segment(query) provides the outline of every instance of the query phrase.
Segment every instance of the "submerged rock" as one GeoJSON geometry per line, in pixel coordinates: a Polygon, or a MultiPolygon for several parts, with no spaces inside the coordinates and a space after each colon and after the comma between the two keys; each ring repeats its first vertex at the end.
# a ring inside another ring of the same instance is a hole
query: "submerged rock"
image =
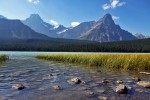
{"type": "Polygon", "coordinates": [[[123,82],[124,81],[120,80],[115,81],[119,84],[123,84],[123,82]]]}
{"type": "Polygon", "coordinates": [[[128,90],[132,90],[132,87],[127,87],[128,90]]]}
{"type": "Polygon", "coordinates": [[[18,90],[21,90],[25,88],[27,88],[22,84],[16,84],[11,87],[18,90]]]}
{"type": "Polygon", "coordinates": [[[73,78],[69,80],[68,81],[69,84],[80,84],[82,82],[78,77],[74,77],[76,78],[73,78]]]}
{"type": "Polygon", "coordinates": [[[150,75],[150,73],[148,72],[140,72],[140,74],[143,74],[150,75]]]}
{"type": "Polygon", "coordinates": [[[137,82],[137,85],[141,86],[145,88],[150,88],[150,81],[139,81],[141,82],[137,82]]]}
{"type": "Polygon", "coordinates": [[[94,92],[89,90],[85,92],[89,95],[94,95],[94,92]]]}
{"type": "Polygon", "coordinates": [[[55,85],[51,87],[53,87],[53,89],[60,90],[60,86],[59,85],[55,85]]]}
{"type": "Polygon", "coordinates": [[[112,81],[105,79],[101,82],[104,83],[110,83],[112,81]]]}
{"type": "Polygon", "coordinates": [[[118,87],[117,85],[115,92],[116,92],[120,94],[127,94],[128,90],[126,86],[122,84],[121,83],[118,87]]]}
{"type": "Polygon", "coordinates": [[[133,80],[139,82],[137,81],[141,81],[141,79],[137,77],[132,77],[133,80]]]}
{"type": "Polygon", "coordinates": [[[107,100],[107,97],[103,96],[98,96],[98,99],[101,100],[107,100]]]}

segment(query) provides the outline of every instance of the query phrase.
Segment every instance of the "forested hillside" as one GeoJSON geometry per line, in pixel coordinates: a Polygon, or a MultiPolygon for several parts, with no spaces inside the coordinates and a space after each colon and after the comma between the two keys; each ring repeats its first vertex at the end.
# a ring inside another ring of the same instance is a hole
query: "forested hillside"
{"type": "Polygon", "coordinates": [[[3,40],[0,40],[0,51],[44,51],[61,52],[146,52],[144,53],[150,52],[150,39],[136,40],[129,41],[111,42],[104,43],[92,42],[87,41],[69,40],[64,40],[59,39],[59,41],[54,39],[50,40],[35,40],[31,39],[29,40],[11,40],[7,41],[3,40]]]}

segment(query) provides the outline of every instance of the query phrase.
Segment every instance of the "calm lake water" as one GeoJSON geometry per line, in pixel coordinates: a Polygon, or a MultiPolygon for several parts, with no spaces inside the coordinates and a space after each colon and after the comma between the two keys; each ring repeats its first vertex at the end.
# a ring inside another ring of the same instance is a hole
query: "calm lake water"
{"type": "MultiPolygon", "coordinates": [[[[99,100],[99,96],[104,96],[108,98],[110,100],[149,100],[150,96],[150,89],[143,88],[136,85],[136,82],[132,80],[132,77],[140,77],[142,81],[143,80],[150,81],[150,76],[146,75],[138,74],[138,72],[129,72],[109,71],[109,72],[102,69],[96,67],[80,66],[70,64],[66,64],[46,61],[36,59],[35,56],[39,54],[47,54],[52,52],[0,52],[0,54],[7,54],[10,58],[11,59],[7,61],[0,65],[0,100],[99,100]],[[114,92],[115,87],[118,85],[116,82],[119,79],[124,81],[124,84],[129,87],[133,88],[127,92],[129,93],[125,95],[121,95],[114,92]],[[71,85],[66,81],[74,77],[78,77],[82,80],[85,81],[85,84],[71,85]],[[19,91],[12,88],[12,84],[13,85],[18,83],[25,84],[26,88],[24,89],[19,91]],[[55,85],[59,85],[61,88],[61,90],[56,90],[51,87],[55,85]],[[106,83],[96,84],[99,83],[104,80],[103,79],[107,79],[111,81],[110,83],[106,83]],[[89,92],[94,92],[94,95],[90,95],[89,92]],[[52,76],[49,75],[52,74],[52,76]]],[[[58,52],[54,52],[52,53],[56,53],[58,52]]]]}

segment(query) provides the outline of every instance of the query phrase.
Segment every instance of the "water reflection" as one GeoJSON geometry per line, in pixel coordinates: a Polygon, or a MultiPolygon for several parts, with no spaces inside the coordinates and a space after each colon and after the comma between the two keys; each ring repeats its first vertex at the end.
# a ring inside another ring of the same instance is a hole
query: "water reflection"
{"type": "Polygon", "coordinates": [[[43,52],[2,52],[10,56],[10,60],[1,65],[0,70],[0,99],[5,99],[26,100],[78,100],[98,100],[99,95],[100,96],[105,96],[109,99],[114,100],[122,100],[133,99],[137,98],[143,100],[149,98],[150,98],[150,90],[137,86],[135,82],[132,79],[132,77],[140,77],[142,81],[143,80],[150,80],[150,76],[138,74],[137,72],[120,72],[116,70],[112,70],[104,69],[99,67],[81,66],[70,64],[65,64],[53,62],[44,61],[34,58],[34,56],[43,52]],[[129,91],[127,95],[120,95],[114,92],[114,88],[118,85],[116,82],[118,80],[123,80],[124,84],[133,88],[133,89],[129,91]],[[67,81],[74,77],[78,77],[82,80],[85,81],[85,84],[74,85],[70,85],[67,81]],[[23,83],[27,88],[23,90],[19,91],[11,88],[12,84],[13,85],[19,83],[23,83]],[[51,87],[54,85],[59,85],[61,88],[61,90],[56,90],[51,87]],[[109,79],[110,83],[100,83],[105,79],[109,79]],[[95,95],[89,95],[92,91],[95,95]]]}

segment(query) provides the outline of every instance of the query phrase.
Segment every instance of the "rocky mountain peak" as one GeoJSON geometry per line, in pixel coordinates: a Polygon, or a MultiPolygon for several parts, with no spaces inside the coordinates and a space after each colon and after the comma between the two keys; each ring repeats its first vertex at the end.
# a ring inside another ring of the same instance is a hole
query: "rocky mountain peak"
{"type": "Polygon", "coordinates": [[[113,18],[112,20],[112,15],[111,14],[107,14],[102,17],[104,18],[102,18],[97,22],[101,24],[102,22],[103,24],[108,26],[109,25],[115,25],[113,18]]]}
{"type": "Polygon", "coordinates": [[[37,14],[31,14],[29,18],[25,19],[27,20],[39,22],[43,22],[42,18],[37,14]]]}

